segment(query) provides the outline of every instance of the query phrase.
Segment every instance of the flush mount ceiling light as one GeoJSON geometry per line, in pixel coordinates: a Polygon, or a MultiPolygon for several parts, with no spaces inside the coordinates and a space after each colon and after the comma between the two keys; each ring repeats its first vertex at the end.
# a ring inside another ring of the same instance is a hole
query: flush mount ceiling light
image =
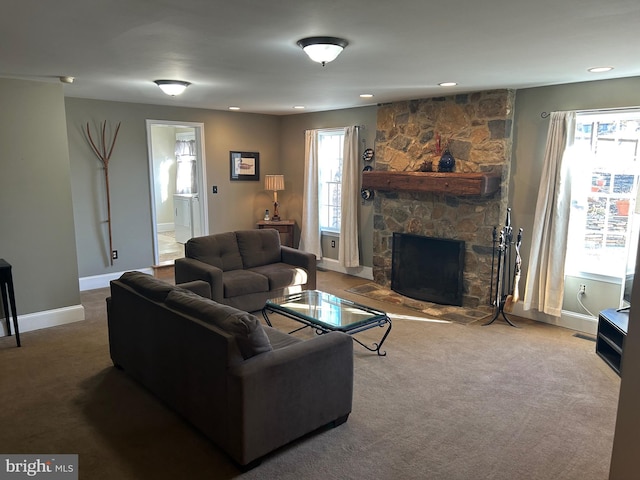
{"type": "Polygon", "coordinates": [[[169,80],[155,80],[154,83],[166,94],[172,96],[180,95],[191,83],[185,81],[169,80]]]}
{"type": "Polygon", "coordinates": [[[301,47],[309,57],[312,60],[325,66],[325,64],[334,60],[348,44],[348,41],[337,37],[309,37],[301,39],[296,44],[301,47]]]}
{"type": "Polygon", "coordinates": [[[442,83],[437,84],[442,87],[450,87],[455,86],[458,84],[455,82],[440,82],[442,83]]]}

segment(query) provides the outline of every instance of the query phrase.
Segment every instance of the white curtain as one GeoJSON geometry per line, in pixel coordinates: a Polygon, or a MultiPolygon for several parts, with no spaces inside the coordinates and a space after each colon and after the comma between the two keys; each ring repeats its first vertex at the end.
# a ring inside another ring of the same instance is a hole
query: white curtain
{"type": "Polygon", "coordinates": [[[564,269],[568,230],[571,196],[570,172],[567,151],[573,143],[575,127],[575,112],[553,112],[550,117],[543,171],[537,200],[523,309],[527,310],[534,309],[556,317],[561,316],[564,290],[564,269]]]}
{"type": "Polygon", "coordinates": [[[307,130],[305,133],[305,157],[303,207],[302,215],[301,236],[299,249],[316,255],[317,259],[322,259],[321,240],[319,221],[318,174],[318,147],[316,130],[307,130]]]}
{"type": "Polygon", "coordinates": [[[359,267],[358,230],[358,209],[360,169],[358,162],[358,127],[351,126],[344,129],[343,161],[342,168],[341,195],[341,225],[338,258],[340,264],[345,267],[359,267]]]}

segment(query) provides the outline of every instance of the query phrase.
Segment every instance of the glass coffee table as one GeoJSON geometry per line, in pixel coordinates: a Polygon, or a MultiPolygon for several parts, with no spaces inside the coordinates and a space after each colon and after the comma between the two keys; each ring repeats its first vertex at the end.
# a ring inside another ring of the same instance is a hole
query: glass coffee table
{"type": "Polygon", "coordinates": [[[386,355],[386,351],[382,352],[380,350],[392,327],[391,320],[386,313],[318,290],[308,290],[267,300],[262,312],[267,325],[272,326],[268,316],[269,313],[277,313],[304,325],[290,332],[292,333],[308,327],[315,329],[320,334],[335,331],[339,331],[352,335],[376,327],[382,327],[388,325],[379,343],[373,343],[372,348],[354,337],[352,339],[368,350],[376,353],[381,356],[386,355]]]}

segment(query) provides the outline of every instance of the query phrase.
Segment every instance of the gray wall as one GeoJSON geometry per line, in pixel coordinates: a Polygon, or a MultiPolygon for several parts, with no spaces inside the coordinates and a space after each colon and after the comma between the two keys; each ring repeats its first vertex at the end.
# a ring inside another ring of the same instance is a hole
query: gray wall
{"type": "Polygon", "coordinates": [[[0,80],[0,256],[12,264],[18,314],[21,315],[80,304],[73,211],[63,92],[63,85],[5,79],[0,80]]]}
{"type": "MultiPolygon", "coordinates": [[[[366,148],[374,148],[376,129],[377,106],[369,106],[357,108],[286,116],[282,118],[282,124],[280,142],[282,149],[283,165],[286,182],[287,196],[282,196],[282,209],[288,217],[295,220],[299,228],[301,224],[304,168],[304,130],[311,129],[342,127],[352,125],[365,126],[360,132],[361,152],[366,148]]],[[[369,201],[365,203],[360,202],[359,215],[360,249],[361,265],[371,267],[373,254],[373,202],[369,201]]],[[[335,252],[328,251],[328,258],[337,258],[337,238],[332,237],[336,242],[335,252]]]]}
{"type": "MultiPolygon", "coordinates": [[[[514,226],[524,228],[522,253],[523,261],[523,268],[520,292],[524,291],[538,189],[541,176],[549,120],[541,117],[542,112],[640,106],[640,77],[589,82],[517,90],[516,97],[514,123],[514,143],[509,191],[509,204],[512,208],[512,222],[514,226]]],[[[598,297],[598,292],[604,293],[596,283],[585,281],[587,285],[587,295],[582,301],[595,315],[604,300],[598,297]]],[[[574,290],[567,291],[567,295],[574,299],[574,290]]],[[[609,306],[617,307],[617,303],[609,306]]]]}
{"type": "Polygon", "coordinates": [[[77,262],[80,278],[132,269],[149,268],[153,262],[153,247],[146,125],[146,119],[171,121],[204,123],[207,183],[205,200],[208,211],[210,233],[255,228],[255,223],[263,217],[265,208],[269,208],[270,194],[264,191],[264,173],[278,173],[281,163],[279,146],[280,118],[275,116],[92,100],[66,98],[67,123],[78,253],[77,262]],[[103,177],[100,164],[90,149],[82,129],[87,122],[96,125],[105,120],[111,124],[122,123],[109,167],[111,188],[112,225],[114,246],[119,252],[119,259],[110,267],[108,256],[108,238],[106,234],[103,177]],[[230,150],[260,152],[260,182],[230,182],[229,155],[230,150]],[[211,194],[211,185],[218,185],[218,194],[211,194]]]}

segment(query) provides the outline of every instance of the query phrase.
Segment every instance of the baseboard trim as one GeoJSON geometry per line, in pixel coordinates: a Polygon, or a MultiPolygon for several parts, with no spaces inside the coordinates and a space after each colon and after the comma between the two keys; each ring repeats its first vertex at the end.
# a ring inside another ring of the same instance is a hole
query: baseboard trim
{"type": "MultiPolygon", "coordinates": [[[[21,315],[18,316],[18,326],[21,333],[85,320],[85,313],[83,305],[76,305],[67,307],[21,315]]],[[[8,333],[6,330],[6,322],[3,320],[0,325],[0,334],[5,337],[8,333]]],[[[13,323],[11,319],[12,334],[13,332],[13,323]]]]}
{"type": "MultiPolygon", "coordinates": [[[[79,278],[79,290],[83,291],[96,289],[109,287],[111,281],[119,278],[125,271],[116,272],[100,275],[79,278]]],[[[141,269],[133,269],[138,271],[152,275],[153,273],[152,268],[145,268],[141,269]]]]}
{"type": "Polygon", "coordinates": [[[373,280],[373,271],[372,267],[361,266],[359,267],[345,267],[341,265],[338,260],[323,258],[317,263],[317,267],[323,269],[337,272],[371,280],[373,280]]]}
{"type": "Polygon", "coordinates": [[[593,335],[597,335],[597,327],[598,319],[590,316],[563,310],[560,317],[555,317],[533,310],[524,310],[522,307],[522,302],[518,302],[514,307],[512,314],[525,318],[577,331],[593,335]]]}

